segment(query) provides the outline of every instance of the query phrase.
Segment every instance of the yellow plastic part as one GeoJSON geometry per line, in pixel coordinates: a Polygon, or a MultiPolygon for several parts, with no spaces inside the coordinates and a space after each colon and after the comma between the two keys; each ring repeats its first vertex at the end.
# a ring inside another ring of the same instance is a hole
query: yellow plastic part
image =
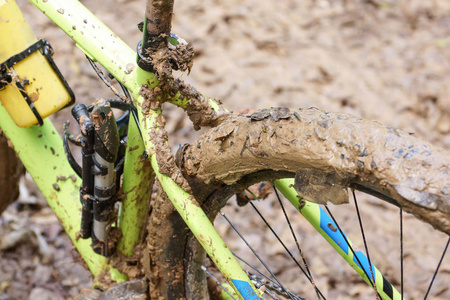
{"type": "MultiPolygon", "coordinates": [[[[38,50],[32,54],[16,64],[7,71],[11,73],[21,82],[24,89],[43,119],[64,107],[71,101],[71,96],[45,57],[38,50]]],[[[0,63],[4,62],[12,56],[17,54],[25,50],[37,41],[34,34],[14,0],[0,0],[0,63]]],[[[12,81],[0,90],[0,101],[16,124],[21,127],[28,127],[38,123],[38,121],[14,82],[12,81]]]]}

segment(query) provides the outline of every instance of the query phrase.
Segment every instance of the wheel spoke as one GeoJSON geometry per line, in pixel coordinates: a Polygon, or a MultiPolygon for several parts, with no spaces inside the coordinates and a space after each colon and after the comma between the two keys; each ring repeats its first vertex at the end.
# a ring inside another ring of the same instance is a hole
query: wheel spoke
{"type": "Polygon", "coordinates": [[[247,246],[252,252],[271,275],[278,284],[289,297],[290,299],[294,300],[294,299],[291,295],[291,294],[281,283],[275,275],[270,269],[267,265],[260,257],[256,252],[249,244],[247,241],[228,218],[222,210],[220,210],[220,213],[233,229],[239,236],[244,242],[247,246]]]}
{"type": "Polygon", "coordinates": [[[323,295],[321,295],[321,294],[316,286],[315,282],[309,268],[308,264],[300,247],[299,243],[288,216],[283,204],[281,200],[281,198],[275,186],[274,182],[271,182],[273,188],[279,203],[281,207],[286,220],[289,227],[294,240],[298,250],[301,256],[306,270],[310,278],[310,281],[314,288],[319,300],[322,296],[322,299],[325,299],[323,295]]]}
{"type": "Polygon", "coordinates": [[[363,226],[360,214],[356,197],[355,191],[356,190],[352,189],[352,192],[356,210],[360,227],[361,232],[365,249],[367,257],[369,264],[369,269],[371,273],[371,277],[370,279],[376,295],[376,299],[378,300],[378,294],[375,281],[374,272],[372,268],[372,265],[366,240],[363,226]]]}
{"type": "MultiPolygon", "coordinates": [[[[255,271],[260,275],[269,281],[274,285],[276,285],[278,286],[278,283],[277,283],[272,279],[268,276],[266,275],[262,272],[256,267],[249,263],[245,260],[236,254],[237,253],[232,252],[232,253],[237,259],[241,261],[249,267],[255,271]]],[[[279,287],[277,288],[281,289],[281,287],[279,287]]]]}
{"type": "Polygon", "coordinates": [[[206,267],[202,265],[201,268],[204,272],[218,284],[233,300],[236,300],[233,296],[225,287],[212,273],[208,271],[206,267]]]}
{"type": "MultiPolygon", "coordinates": [[[[262,278],[257,278],[257,276],[247,271],[246,272],[250,279],[256,281],[256,284],[257,288],[261,287],[263,284],[267,287],[265,291],[272,299],[281,299],[276,296],[276,295],[272,293],[271,289],[273,289],[278,293],[282,293],[283,291],[279,285],[272,279],[263,273],[257,268],[246,261],[233,252],[232,252],[235,257],[251,268],[264,278],[269,281],[269,285],[268,286],[265,282],[264,283],[262,278]]],[[[303,299],[298,296],[294,294],[290,293],[290,295],[296,299],[303,299]]]]}
{"type": "MultiPolygon", "coordinates": [[[[358,201],[354,189],[352,193],[361,233],[364,244],[366,258],[363,253],[355,249],[351,242],[343,232],[328,206],[324,206],[329,216],[328,228],[333,221],[336,228],[332,229],[335,233],[331,236],[336,236],[343,242],[338,244],[346,245],[347,250],[343,250],[354,263],[354,268],[373,289],[376,300],[383,299],[378,291],[380,289],[386,292],[386,279],[382,277],[383,282],[376,281],[380,273],[372,263],[368,243],[366,236],[358,201]]],[[[251,194],[255,200],[259,200],[252,191],[248,190],[242,193],[252,208],[258,215],[280,244],[291,259],[311,283],[317,295],[317,299],[326,299],[316,286],[312,277],[312,273],[301,248],[300,241],[297,237],[287,211],[280,196],[278,191],[273,184],[275,194],[282,210],[293,240],[302,259],[303,263],[300,263],[300,258],[293,255],[295,251],[291,252],[288,248],[286,244],[264,216],[262,211],[259,210],[257,202],[249,199],[251,194]]],[[[236,227],[221,209],[220,213],[253,253],[267,271],[262,272],[237,255],[233,253],[234,256],[257,273],[246,272],[257,288],[266,288],[266,297],[273,299],[280,299],[277,297],[292,299],[304,299],[288,291],[286,288],[269,268],[268,266],[249,244],[236,227]]],[[[400,282],[401,288],[399,294],[392,285],[387,287],[392,289],[402,300],[404,295],[404,277],[403,212],[401,207],[399,210],[399,219],[400,259],[401,275],[400,282]]],[[[424,300],[427,299],[450,243],[450,238],[449,238],[428,288],[424,300]]],[[[322,210],[322,217],[327,215],[322,210]]],[[[321,228],[324,228],[321,222],[321,228]]]]}
{"type": "MultiPolygon", "coordinates": [[[[355,252],[353,248],[348,241],[347,238],[341,229],[327,205],[324,205],[325,208],[335,224],[336,224],[337,228],[342,236],[344,240],[349,248],[353,255],[356,259],[359,265],[367,278],[373,287],[373,284],[363,265],[358,257],[355,252]]],[[[377,291],[377,293],[378,297],[382,298],[381,297],[377,291]]]]}
{"type": "Polygon", "coordinates": [[[426,300],[433,284],[439,270],[441,264],[443,260],[449,246],[450,242],[450,236],[445,247],[442,255],[435,271],[429,286],[425,296],[424,299],[425,300],[426,300]]]}
{"type": "MultiPolygon", "coordinates": [[[[249,202],[252,207],[257,213],[262,220],[283,247],[288,254],[290,258],[294,261],[297,266],[302,272],[313,286],[320,300],[320,295],[324,300],[325,298],[318,288],[315,285],[311,277],[306,272],[299,263],[294,257],[293,255],[279,236],[274,230],[272,227],[263,216],[253,203],[247,198],[249,202]]],[[[247,190],[256,200],[259,200],[251,191],[247,190]]],[[[299,254],[302,254],[301,250],[299,254]]],[[[290,226],[290,222],[288,221],[288,222],[290,226]]]]}
{"type": "Polygon", "coordinates": [[[403,268],[403,212],[402,207],[400,207],[400,217],[399,215],[400,221],[400,254],[401,262],[400,260],[401,266],[401,299],[403,299],[404,288],[403,275],[404,275],[403,268]]]}

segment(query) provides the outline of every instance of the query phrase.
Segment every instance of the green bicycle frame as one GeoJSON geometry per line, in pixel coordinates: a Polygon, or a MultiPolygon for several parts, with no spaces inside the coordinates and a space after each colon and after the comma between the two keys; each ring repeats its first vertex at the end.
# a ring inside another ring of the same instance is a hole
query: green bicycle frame
{"type": "MultiPolygon", "coordinates": [[[[143,134],[144,140],[140,139],[135,125],[130,125],[128,136],[134,147],[127,147],[124,170],[123,185],[126,197],[123,201],[118,226],[122,229],[124,237],[119,241],[119,251],[127,255],[131,255],[133,247],[138,243],[143,227],[148,196],[148,187],[153,170],[160,181],[168,196],[224,275],[229,279],[229,283],[238,290],[245,290],[243,299],[259,299],[256,290],[239,264],[218,234],[209,220],[192,197],[175,184],[172,179],[159,173],[153,145],[148,135],[143,134]],[[144,150],[148,152],[153,169],[137,158],[144,150]],[[214,252],[216,247],[222,250],[214,252]]],[[[80,210],[79,193],[80,179],[57,182],[57,178],[68,177],[74,173],[65,157],[61,138],[50,121],[46,119],[42,127],[19,128],[13,122],[4,108],[0,105],[0,126],[15,147],[17,153],[45,197],[95,278],[108,271],[112,280],[119,282],[126,281],[126,276],[113,268],[106,258],[96,254],[91,248],[88,240],[78,239],[76,234],[80,227],[80,210]]],[[[136,53],[130,48],[79,2],[74,0],[65,0],[47,1],[31,0],[31,2],[73,39],[78,47],[90,58],[104,67],[116,78],[129,89],[137,103],[141,130],[145,133],[154,126],[159,112],[150,112],[144,119],[139,105],[143,100],[139,93],[142,82],[154,87],[157,83],[154,75],[138,68],[136,64],[136,53]]],[[[186,105],[186,99],[176,102],[181,107],[186,105]]]]}
{"type": "MultiPolygon", "coordinates": [[[[169,198],[188,226],[235,291],[234,296],[240,299],[261,299],[262,292],[256,289],[213,226],[192,195],[184,191],[169,177],[159,173],[154,146],[148,134],[143,134],[142,140],[134,122],[130,122],[123,178],[123,189],[126,197],[123,201],[118,226],[122,230],[123,236],[119,241],[118,251],[130,257],[133,249],[140,241],[145,225],[148,188],[155,174],[169,198]],[[149,155],[149,162],[139,159],[145,150],[149,155]]],[[[109,273],[112,280],[120,282],[127,280],[127,276],[112,267],[110,262],[104,257],[95,253],[90,246],[90,241],[76,238],[80,225],[80,213],[81,205],[79,199],[80,178],[76,177],[65,156],[62,140],[50,120],[46,119],[42,127],[18,128],[10,118],[4,107],[0,105],[0,127],[12,142],[17,153],[61,223],[95,278],[102,274],[109,273]],[[77,179],[73,180],[57,181],[62,177],[77,179]]],[[[29,0],[73,39],[78,47],[92,60],[101,64],[131,92],[135,100],[138,112],[141,131],[145,133],[156,126],[156,120],[160,112],[151,111],[144,117],[139,104],[144,100],[138,93],[143,82],[153,87],[158,84],[154,74],[142,70],[136,64],[136,52],[129,47],[77,0],[55,0],[49,1],[29,0]]],[[[318,210],[311,203],[313,213],[307,213],[305,209],[299,210],[333,246],[361,275],[368,282],[360,266],[354,262],[351,254],[346,253],[331,240],[315,218],[318,210]]],[[[277,185],[298,209],[298,199],[287,181],[278,181],[277,185]]],[[[383,284],[377,284],[384,279],[379,271],[375,269],[377,288],[383,299],[400,299],[398,292],[394,289],[393,296],[383,293],[383,284]]],[[[186,106],[188,98],[172,102],[182,108],[186,106]]]]}

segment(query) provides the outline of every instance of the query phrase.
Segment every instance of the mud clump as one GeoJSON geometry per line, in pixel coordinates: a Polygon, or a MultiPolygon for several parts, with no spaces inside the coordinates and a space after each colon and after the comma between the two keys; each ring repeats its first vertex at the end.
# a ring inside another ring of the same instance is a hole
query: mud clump
{"type": "Polygon", "coordinates": [[[313,168],[303,168],[297,172],[295,178],[295,183],[294,187],[301,197],[306,200],[320,204],[327,204],[327,202],[331,202],[335,204],[339,204],[348,203],[347,182],[349,180],[334,171],[328,172],[313,168]]]}
{"type": "Polygon", "coordinates": [[[185,191],[190,192],[190,187],[188,183],[184,178],[179,169],[176,165],[174,155],[172,154],[168,145],[168,137],[167,132],[164,128],[165,120],[164,116],[161,113],[158,117],[157,123],[158,127],[150,129],[149,133],[151,140],[154,145],[155,149],[155,153],[159,168],[159,172],[164,175],[171,177],[174,182],[181,186],[185,191]]]}
{"type": "Polygon", "coordinates": [[[336,204],[347,203],[347,187],[356,187],[365,191],[372,189],[397,202],[407,211],[424,220],[444,232],[450,233],[450,220],[447,215],[450,205],[450,198],[447,194],[450,180],[448,168],[450,156],[448,152],[423,141],[407,133],[384,126],[376,122],[361,119],[350,115],[330,113],[314,108],[302,109],[292,113],[282,108],[272,108],[253,113],[249,116],[234,117],[220,126],[205,133],[193,144],[183,148],[177,159],[184,175],[190,182],[192,187],[202,181],[206,186],[221,183],[231,186],[245,176],[265,171],[290,172],[297,175],[295,187],[299,195],[313,201],[323,203],[329,201],[336,204]]]}
{"type": "Polygon", "coordinates": [[[140,244],[133,248],[133,255],[130,257],[122,254],[118,251],[115,252],[114,257],[113,263],[113,267],[117,269],[122,273],[126,274],[129,280],[133,280],[141,278],[144,276],[144,263],[142,260],[143,254],[146,250],[145,244],[140,244]]]}
{"type": "Polygon", "coordinates": [[[182,298],[185,290],[183,274],[184,264],[184,247],[180,247],[186,243],[186,236],[188,229],[179,215],[163,190],[158,180],[157,182],[158,190],[152,197],[151,207],[152,211],[148,224],[148,232],[146,250],[143,254],[143,264],[146,276],[149,280],[151,299],[169,299],[165,292],[172,294],[170,295],[178,294],[176,298],[182,298]],[[169,223],[165,220],[173,220],[169,223]]]}
{"type": "Polygon", "coordinates": [[[186,111],[194,126],[195,131],[204,126],[216,126],[230,115],[220,106],[221,102],[214,99],[209,100],[202,95],[199,91],[192,86],[185,83],[179,78],[175,79],[172,74],[173,70],[186,71],[189,73],[193,65],[194,50],[191,44],[181,39],[177,46],[170,43],[162,44],[155,50],[149,53],[150,61],[154,71],[155,75],[159,82],[154,88],[146,84],[141,85],[140,93],[144,99],[142,106],[144,115],[148,114],[149,110],[158,110],[164,102],[186,102],[181,105],[186,111]],[[218,107],[217,111],[211,107],[210,100],[218,107]]]}

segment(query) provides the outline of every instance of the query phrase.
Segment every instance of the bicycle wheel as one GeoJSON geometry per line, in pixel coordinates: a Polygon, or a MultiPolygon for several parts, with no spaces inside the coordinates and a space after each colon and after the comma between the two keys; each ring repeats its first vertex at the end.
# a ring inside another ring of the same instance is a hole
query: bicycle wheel
{"type": "Polygon", "coordinates": [[[7,138],[3,134],[0,129],[0,188],[2,195],[0,198],[0,215],[6,208],[10,204],[18,197],[19,193],[19,187],[18,185],[20,177],[24,174],[24,168],[23,166],[16,156],[14,150],[8,146],[7,138]]]}
{"type": "MultiPolygon", "coordinates": [[[[450,233],[449,199],[447,193],[449,185],[448,167],[450,160],[448,153],[405,133],[383,126],[376,122],[366,121],[347,115],[327,113],[316,109],[305,109],[291,113],[287,108],[263,110],[246,117],[234,117],[206,133],[191,145],[185,145],[178,155],[179,166],[191,185],[194,195],[212,220],[231,196],[258,182],[296,176],[295,188],[304,199],[321,203],[331,202],[339,204],[347,202],[347,187],[363,191],[397,206],[423,220],[446,234],[450,233]]],[[[177,253],[184,266],[178,265],[177,272],[181,283],[179,293],[190,299],[206,299],[205,272],[201,270],[204,254],[192,237],[181,237],[177,235],[179,241],[177,253]],[[183,267],[184,279],[180,274],[183,267]]],[[[173,257],[168,246],[165,250],[166,258],[173,257]]],[[[159,277],[159,282],[172,279],[159,277]]]]}

